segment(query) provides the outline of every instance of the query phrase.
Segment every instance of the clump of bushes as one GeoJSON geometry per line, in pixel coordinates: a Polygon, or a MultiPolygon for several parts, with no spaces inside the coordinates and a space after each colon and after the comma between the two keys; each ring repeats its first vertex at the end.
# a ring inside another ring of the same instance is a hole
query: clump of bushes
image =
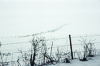
{"type": "MultiPolygon", "coordinates": [[[[84,48],[84,50],[83,54],[84,54],[82,59],[79,60],[82,61],[88,61],[87,57],[94,57],[93,50],[93,46],[94,42],[93,44],[91,40],[88,42],[85,41],[87,40],[81,37],[82,39],[82,41],[81,41],[84,48]]],[[[80,40],[79,39],[79,41],[80,41],[80,40]]]]}

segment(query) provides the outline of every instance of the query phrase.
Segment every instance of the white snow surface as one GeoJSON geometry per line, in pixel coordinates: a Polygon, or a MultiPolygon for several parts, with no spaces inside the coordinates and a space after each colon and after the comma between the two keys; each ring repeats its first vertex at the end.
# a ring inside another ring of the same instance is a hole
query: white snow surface
{"type": "Polygon", "coordinates": [[[58,63],[54,65],[47,65],[50,66],[100,66],[100,56],[94,56],[96,57],[92,57],[87,60],[89,61],[81,61],[78,59],[71,60],[70,59],[71,63],[58,63]]]}
{"type": "MultiPolygon", "coordinates": [[[[55,63],[55,65],[52,64],[48,64],[43,66],[100,66],[100,55],[99,56],[95,56],[95,57],[88,57],[88,61],[80,61],[79,59],[73,59],[73,60],[70,60],[71,63],[62,63],[63,62],[55,63]]],[[[8,65],[8,66],[18,66],[18,65],[8,65]]],[[[28,66],[28,65],[21,65],[21,66],[28,66]]],[[[38,66],[37,64],[36,66],[38,66]]],[[[29,65],[30,66],[30,65],[29,65]]]]}

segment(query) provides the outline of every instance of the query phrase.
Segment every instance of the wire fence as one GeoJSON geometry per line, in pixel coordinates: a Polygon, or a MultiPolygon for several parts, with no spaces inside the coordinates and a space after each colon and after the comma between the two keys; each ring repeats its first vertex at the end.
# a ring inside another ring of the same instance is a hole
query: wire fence
{"type": "MultiPolygon", "coordinates": [[[[94,44],[93,48],[96,50],[93,52],[95,55],[100,55],[100,48],[99,50],[100,46],[100,41],[99,43],[100,39],[99,41],[100,35],[87,35],[85,36],[74,36],[76,37],[72,36],[71,38],[72,40],[72,44],[73,56],[74,58],[78,58],[83,56],[84,52],[84,47],[82,41],[83,43],[83,39],[81,38],[85,38],[84,39],[88,44],[89,42],[94,43],[94,44]],[[97,39],[94,41],[92,40],[97,39]]],[[[67,58],[71,59],[71,55],[70,44],[69,45],[70,41],[69,43],[69,37],[65,37],[63,38],[59,38],[49,39],[43,40],[47,42],[46,46],[47,44],[47,49],[49,56],[51,52],[52,52],[52,55],[50,56],[57,58],[56,55],[57,57],[58,49],[60,54],[61,53],[62,56],[60,60],[64,60],[62,59],[67,58]],[[53,41],[52,51],[51,50],[51,45],[53,41]]],[[[9,46],[8,49],[10,46],[11,45],[16,45],[16,46],[21,44],[22,46],[22,44],[25,45],[26,43],[26,47],[29,43],[31,46],[31,42],[29,41],[25,41],[27,42],[21,42],[7,43],[3,43],[5,44],[0,43],[1,48],[2,47],[5,46],[3,47],[8,46],[9,46]]],[[[13,62],[14,58],[12,57],[16,57],[15,60],[17,60],[19,55],[20,57],[21,55],[22,54],[18,51],[13,51],[15,49],[11,50],[8,50],[4,49],[6,50],[1,50],[1,53],[0,54],[4,52],[2,51],[10,51],[8,52],[12,51],[14,52],[9,53],[12,54],[8,57],[11,58],[13,58],[13,59],[10,59],[11,62],[12,60],[13,62]]],[[[41,64],[43,63],[43,57],[39,60],[36,61],[41,64]]],[[[29,53],[30,56],[30,52],[33,50],[29,50],[27,51],[23,51],[23,53],[29,53]]]]}

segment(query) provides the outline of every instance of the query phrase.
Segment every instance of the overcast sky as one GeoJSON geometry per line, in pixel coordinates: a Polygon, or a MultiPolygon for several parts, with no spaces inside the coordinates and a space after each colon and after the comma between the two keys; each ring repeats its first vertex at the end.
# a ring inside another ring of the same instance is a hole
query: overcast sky
{"type": "MultiPolygon", "coordinates": [[[[59,30],[53,33],[46,34],[46,36],[48,36],[52,38],[55,37],[65,37],[69,35],[69,34],[73,35],[74,34],[80,35],[80,34],[84,35],[89,34],[87,35],[94,34],[100,34],[100,0],[0,0],[0,37],[13,36],[29,35],[32,34],[40,32],[42,32],[46,31],[51,30],[63,24],[68,24],[59,30]]],[[[3,43],[7,43],[18,42],[18,40],[22,41],[27,41],[29,40],[17,39],[19,40],[11,39],[1,39],[2,44],[3,43]]]]}
{"type": "Polygon", "coordinates": [[[48,1],[43,0],[39,0],[35,1],[36,0],[31,1],[29,0],[23,1],[19,0],[10,1],[12,0],[0,0],[0,36],[14,36],[32,34],[43,31],[45,31],[53,29],[60,25],[64,24],[68,24],[63,28],[56,32],[56,34],[62,34],[60,35],[71,34],[98,34],[100,33],[99,28],[100,30],[100,1],[98,0],[69,0],[63,1],[65,0],[59,1],[56,0],[52,1],[48,0],[48,1]]]}

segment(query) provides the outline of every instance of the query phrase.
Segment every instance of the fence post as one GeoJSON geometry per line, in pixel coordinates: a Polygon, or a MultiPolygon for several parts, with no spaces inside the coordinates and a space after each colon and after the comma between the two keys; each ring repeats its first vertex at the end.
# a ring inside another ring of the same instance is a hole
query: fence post
{"type": "Polygon", "coordinates": [[[71,57],[73,60],[73,56],[72,45],[71,39],[71,35],[69,35],[70,46],[71,52],[71,57]]]}
{"type": "Polygon", "coordinates": [[[0,41],[0,56],[1,54],[1,45],[2,45],[0,41]]]}
{"type": "Polygon", "coordinates": [[[53,43],[52,41],[51,49],[50,58],[52,54],[52,52],[53,43]]]}

